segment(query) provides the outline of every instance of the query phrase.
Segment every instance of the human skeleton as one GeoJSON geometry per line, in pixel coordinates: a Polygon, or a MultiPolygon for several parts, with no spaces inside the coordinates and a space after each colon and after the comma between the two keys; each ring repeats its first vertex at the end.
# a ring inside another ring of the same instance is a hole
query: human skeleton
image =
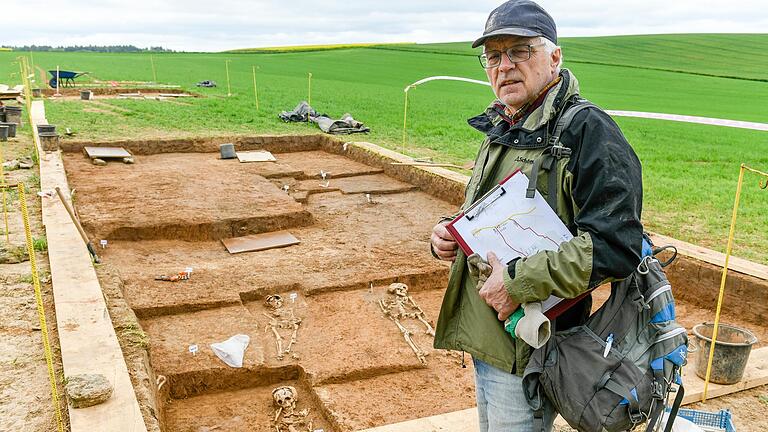
{"type": "Polygon", "coordinates": [[[273,420],[273,424],[276,432],[312,432],[312,421],[309,417],[309,409],[296,410],[296,406],[298,394],[295,388],[291,386],[280,386],[273,390],[272,395],[275,405],[277,406],[273,420]]]}
{"type": "Polygon", "coordinates": [[[277,359],[282,360],[286,354],[289,354],[293,345],[297,340],[297,335],[302,319],[295,316],[292,308],[283,307],[283,301],[281,296],[276,294],[267,296],[265,302],[266,306],[270,309],[269,313],[263,313],[269,320],[265,329],[271,329],[276,341],[277,359]],[[283,338],[280,334],[279,329],[287,329],[292,330],[291,338],[284,350],[283,348],[283,338]]]}
{"type": "Polygon", "coordinates": [[[426,319],[424,312],[408,294],[408,286],[402,283],[392,283],[388,289],[388,293],[394,296],[390,299],[379,299],[379,305],[383,313],[396,324],[403,335],[405,340],[414,352],[421,363],[426,365],[426,358],[427,354],[412,339],[412,332],[405,327],[400,321],[404,319],[415,319],[421,322],[425,327],[425,333],[434,337],[435,333],[434,329],[426,319]]]}

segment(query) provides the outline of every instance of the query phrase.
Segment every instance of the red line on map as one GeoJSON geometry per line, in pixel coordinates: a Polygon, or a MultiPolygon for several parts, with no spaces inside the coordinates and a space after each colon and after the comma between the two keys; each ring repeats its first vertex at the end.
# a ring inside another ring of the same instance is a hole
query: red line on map
{"type": "Polygon", "coordinates": [[[551,242],[557,247],[560,245],[556,242],[556,241],[545,235],[540,234],[530,227],[525,227],[523,226],[515,220],[513,218],[512,222],[520,228],[520,229],[529,231],[531,232],[535,235],[539,237],[547,240],[551,242]]]}
{"type": "Polygon", "coordinates": [[[516,252],[520,255],[527,258],[527,254],[512,247],[498,228],[494,228],[494,231],[501,237],[503,242],[511,249],[516,252]]]}

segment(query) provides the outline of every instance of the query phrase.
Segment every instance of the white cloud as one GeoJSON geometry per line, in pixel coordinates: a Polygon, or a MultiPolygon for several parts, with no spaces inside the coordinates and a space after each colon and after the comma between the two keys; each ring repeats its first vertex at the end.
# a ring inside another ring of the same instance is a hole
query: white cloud
{"type": "MultiPolygon", "coordinates": [[[[98,3],[82,0],[60,1],[54,9],[46,0],[3,0],[4,16],[26,16],[34,10],[31,20],[5,20],[0,45],[83,45],[132,44],[143,47],[160,45],[176,50],[213,51],[247,47],[358,42],[428,42],[469,40],[481,33],[487,15],[500,1],[411,1],[393,0],[385,2],[361,1],[354,2],[266,1],[222,0],[215,2],[196,0],[158,2],[154,0],[106,0],[98,3]]],[[[768,27],[768,10],[761,0],[693,0],[593,1],[539,0],[557,21],[560,36],[660,33],[731,32],[765,32],[768,27]]]]}

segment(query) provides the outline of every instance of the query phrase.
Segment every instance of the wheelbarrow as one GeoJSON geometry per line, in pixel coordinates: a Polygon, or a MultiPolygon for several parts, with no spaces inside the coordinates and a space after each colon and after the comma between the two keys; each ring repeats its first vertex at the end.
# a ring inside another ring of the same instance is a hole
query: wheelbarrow
{"type": "Polygon", "coordinates": [[[58,83],[61,87],[75,87],[74,79],[87,74],[90,72],[81,72],[58,70],[60,71],[52,70],[48,70],[52,77],[49,82],[49,84],[52,88],[56,88],[58,83]],[[58,75],[58,80],[61,82],[57,82],[57,73],[58,75]]]}

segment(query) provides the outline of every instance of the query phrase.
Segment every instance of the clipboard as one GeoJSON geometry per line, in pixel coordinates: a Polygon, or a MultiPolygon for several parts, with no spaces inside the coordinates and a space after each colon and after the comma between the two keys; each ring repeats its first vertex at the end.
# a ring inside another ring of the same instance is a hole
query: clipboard
{"type": "MultiPolygon", "coordinates": [[[[531,207],[531,212],[519,212],[508,217],[497,224],[473,229],[472,233],[485,230],[495,232],[509,249],[505,250],[490,248],[500,259],[506,265],[517,257],[524,257],[542,250],[556,250],[562,242],[570,240],[573,236],[537,191],[534,198],[526,198],[524,193],[517,197],[523,184],[527,187],[528,177],[518,169],[505,178],[464,211],[446,226],[464,253],[468,256],[476,253],[470,243],[478,245],[479,239],[468,241],[462,233],[474,224],[488,223],[488,218],[497,221],[499,216],[493,219],[491,214],[497,215],[500,209],[513,203],[517,207],[522,203],[531,207]],[[526,249],[517,250],[505,240],[502,230],[509,224],[509,230],[514,232],[518,237],[530,235],[541,247],[536,248],[532,246],[526,249]],[[518,218],[527,217],[534,219],[546,218],[551,227],[545,232],[538,232],[531,226],[518,222],[518,218]],[[510,249],[515,252],[510,259],[510,249]]],[[[551,320],[560,315],[591,292],[590,290],[573,299],[564,299],[553,296],[542,302],[543,313],[551,320]]]]}

